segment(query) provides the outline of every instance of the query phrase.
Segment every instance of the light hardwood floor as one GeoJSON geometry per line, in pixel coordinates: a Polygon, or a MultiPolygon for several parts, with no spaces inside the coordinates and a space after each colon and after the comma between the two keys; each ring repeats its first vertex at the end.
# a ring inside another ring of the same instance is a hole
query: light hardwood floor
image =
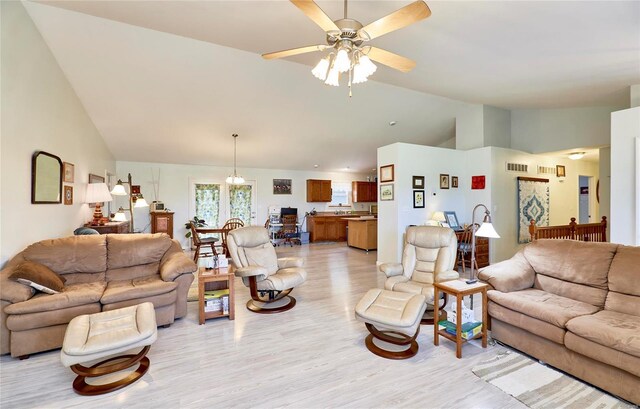
{"type": "Polygon", "coordinates": [[[364,325],[354,319],[354,306],[369,288],[383,287],[384,276],[376,270],[376,253],[348,248],[345,244],[314,244],[289,248],[277,248],[279,255],[299,255],[305,258],[309,276],[305,284],[292,292],[298,303],[291,311],[270,316],[251,313],[244,306],[250,295],[240,280],[236,280],[236,318],[234,322],[223,318],[208,321],[200,327],[197,321],[197,302],[190,302],[188,316],[165,329],[160,328],[157,341],[150,349],[151,368],[140,381],[120,391],[97,397],[84,397],[75,394],[70,386],[75,375],[60,363],[59,350],[36,354],[24,362],[4,355],[0,361],[0,404],[2,408],[50,408],[165,407],[169,408],[280,407],[314,408],[318,407],[503,408],[525,408],[518,401],[475,376],[470,369],[477,363],[493,357],[502,347],[490,346],[485,350],[475,343],[463,346],[463,359],[455,359],[455,344],[441,339],[439,348],[433,346],[432,326],[423,326],[418,339],[420,349],[416,357],[403,361],[392,361],[375,356],[364,347],[364,338],[368,333],[364,325]]]}

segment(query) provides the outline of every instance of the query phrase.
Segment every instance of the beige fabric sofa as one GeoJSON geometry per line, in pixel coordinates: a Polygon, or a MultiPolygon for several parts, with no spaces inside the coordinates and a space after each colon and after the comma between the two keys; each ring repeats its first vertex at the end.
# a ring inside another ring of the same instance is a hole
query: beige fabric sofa
{"type": "Polygon", "coordinates": [[[169,325],[177,318],[185,316],[187,311],[186,299],[189,287],[194,279],[193,272],[197,270],[196,264],[184,254],[178,242],[170,239],[167,234],[120,234],[77,236],[41,241],[33,244],[17,255],[0,272],[0,353],[20,356],[61,347],[67,325],[76,316],[111,310],[147,302],[154,303],[157,325],[169,325]],[[9,279],[15,268],[24,260],[40,263],[66,278],[65,290],[58,294],[37,293],[30,287],[9,279]]]}
{"type": "Polygon", "coordinates": [[[478,276],[494,288],[488,292],[492,337],[564,371],[636,404],[640,404],[640,248],[607,243],[594,243],[565,240],[539,240],[527,245],[511,259],[482,269],[478,276]]]}

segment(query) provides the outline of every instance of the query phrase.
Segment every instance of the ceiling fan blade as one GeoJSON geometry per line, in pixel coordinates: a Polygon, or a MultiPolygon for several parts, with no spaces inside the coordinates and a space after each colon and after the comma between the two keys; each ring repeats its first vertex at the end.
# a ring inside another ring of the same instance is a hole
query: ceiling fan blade
{"type": "Polygon", "coordinates": [[[425,2],[421,0],[419,0],[404,7],[367,25],[359,30],[359,33],[365,31],[370,40],[388,33],[402,28],[426,18],[431,15],[431,11],[425,2]]]}
{"type": "Polygon", "coordinates": [[[306,15],[326,32],[331,31],[341,31],[338,27],[314,1],[310,0],[289,0],[297,7],[306,15]]]}
{"type": "Polygon", "coordinates": [[[416,66],[416,62],[407,58],[376,47],[371,47],[369,53],[367,54],[369,58],[380,63],[400,71],[404,72],[408,72],[416,66]]]}
{"type": "Polygon", "coordinates": [[[315,45],[309,46],[285,50],[269,53],[263,54],[262,57],[266,59],[274,59],[287,57],[300,54],[318,51],[322,51],[328,47],[327,45],[315,45]]]}

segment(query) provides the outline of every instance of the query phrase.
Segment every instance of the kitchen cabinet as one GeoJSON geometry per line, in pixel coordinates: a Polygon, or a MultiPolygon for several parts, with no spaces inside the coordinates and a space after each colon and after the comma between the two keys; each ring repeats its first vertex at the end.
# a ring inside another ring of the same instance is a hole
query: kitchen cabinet
{"type": "Polygon", "coordinates": [[[325,216],[307,216],[307,227],[310,234],[310,242],[327,241],[347,241],[347,225],[348,221],[344,219],[344,215],[337,216],[333,215],[329,215],[325,216]]]}
{"type": "Polygon", "coordinates": [[[331,180],[325,180],[307,179],[307,202],[331,202],[332,198],[331,180]]]}
{"type": "Polygon", "coordinates": [[[377,249],[377,219],[350,219],[348,222],[349,231],[348,240],[348,246],[359,248],[368,251],[377,249]]]}
{"type": "Polygon", "coordinates": [[[377,202],[377,182],[356,181],[352,181],[352,200],[354,203],[363,202],[377,202]]]}

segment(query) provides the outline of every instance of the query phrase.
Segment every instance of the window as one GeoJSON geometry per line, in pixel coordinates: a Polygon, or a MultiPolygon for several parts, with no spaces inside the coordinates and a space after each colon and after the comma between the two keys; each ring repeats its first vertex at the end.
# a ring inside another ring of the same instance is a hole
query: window
{"type": "Polygon", "coordinates": [[[350,206],[351,200],[350,201],[351,191],[351,183],[347,182],[336,182],[332,181],[332,199],[328,206],[350,206]]]}

